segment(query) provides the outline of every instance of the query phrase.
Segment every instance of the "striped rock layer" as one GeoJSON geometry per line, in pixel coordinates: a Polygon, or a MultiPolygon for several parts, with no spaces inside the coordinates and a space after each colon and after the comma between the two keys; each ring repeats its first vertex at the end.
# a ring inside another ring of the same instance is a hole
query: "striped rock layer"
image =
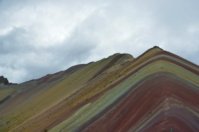
{"type": "Polygon", "coordinates": [[[56,132],[60,131],[67,132],[199,132],[199,66],[188,61],[174,54],[163,50],[158,47],[153,47],[135,59],[130,54],[115,54],[109,57],[96,62],[74,66],[66,70],[54,74],[50,74],[38,79],[33,80],[16,85],[0,86],[0,131],[23,132],[39,132],[45,131],[56,132]]]}

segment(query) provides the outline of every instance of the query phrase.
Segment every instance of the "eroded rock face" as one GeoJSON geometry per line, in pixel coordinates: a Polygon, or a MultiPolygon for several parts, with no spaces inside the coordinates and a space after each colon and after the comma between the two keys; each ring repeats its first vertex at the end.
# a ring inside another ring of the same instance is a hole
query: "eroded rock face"
{"type": "Polygon", "coordinates": [[[9,83],[8,79],[3,76],[0,76],[0,84],[3,85],[1,84],[5,85],[8,85],[9,83]]]}

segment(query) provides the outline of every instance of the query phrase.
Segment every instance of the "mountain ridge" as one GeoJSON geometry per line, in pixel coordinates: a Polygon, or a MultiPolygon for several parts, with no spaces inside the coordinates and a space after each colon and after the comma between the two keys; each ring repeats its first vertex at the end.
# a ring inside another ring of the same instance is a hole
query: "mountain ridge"
{"type": "Polygon", "coordinates": [[[105,132],[114,131],[161,131],[165,130],[182,131],[188,130],[193,131],[199,130],[196,124],[199,124],[198,117],[199,101],[197,101],[199,96],[199,69],[198,65],[193,63],[156,46],[148,50],[138,57],[136,58],[128,54],[115,54],[109,57],[96,62],[86,64],[72,67],[67,70],[53,74],[8,88],[10,91],[4,94],[5,97],[1,97],[1,90],[0,93],[0,97],[3,99],[11,95],[9,99],[0,104],[0,130],[19,131],[97,131],[101,128],[100,130],[105,132]],[[167,123],[162,123],[162,116],[153,119],[150,115],[151,111],[156,111],[153,115],[167,108],[164,104],[163,107],[156,105],[155,100],[150,103],[146,99],[152,97],[153,92],[157,94],[153,98],[160,101],[158,93],[158,87],[162,87],[163,91],[163,95],[170,91],[172,92],[168,95],[176,94],[176,96],[166,97],[162,102],[168,104],[167,107],[172,107],[172,111],[168,111],[168,115],[163,117],[163,119],[168,117],[167,123]],[[126,110],[122,107],[118,107],[121,101],[125,99],[128,93],[130,90],[133,96],[132,100],[137,100],[136,104],[141,104],[136,107],[129,107],[134,103],[126,101],[121,104],[130,103],[124,108],[128,108],[130,113],[126,112],[118,113],[119,110],[126,110]],[[190,116],[182,118],[189,119],[189,122],[183,122],[184,128],[179,128],[179,122],[182,122],[181,118],[173,116],[172,112],[173,110],[175,114],[178,109],[186,111],[187,107],[191,109],[186,113],[190,116]],[[140,111],[141,107],[149,106],[149,103],[154,107],[150,111],[144,110],[140,111]],[[115,111],[114,117],[120,117],[120,120],[113,120],[108,113],[115,111]],[[100,122],[101,118],[109,120],[102,121],[110,125],[95,123],[100,122]],[[134,117],[139,117],[134,113],[138,113],[143,112],[142,116],[141,116],[135,120],[134,117]],[[150,90],[143,90],[146,89],[151,89],[151,95],[145,97],[150,90]],[[145,85],[148,78],[154,80],[145,85]],[[127,120],[128,124],[123,124],[123,120],[127,120]],[[195,104],[188,103],[190,99],[195,104]],[[146,105],[140,105],[146,101],[146,105]],[[170,88],[177,89],[176,91],[171,91],[173,90],[170,88]],[[160,125],[149,125],[154,123],[160,125]],[[181,102],[180,105],[174,102],[181,102]],[[181,84],[186,84],[186,88],[181,84]],[[183,86],[178,89],[178,85],[183,86]],[[189,93],[185,97],[184,93],[189,93]],[[146,87],[142,90],[141,86],[146,87]],[[185,92],[181,94],[179,91],[185,92]],[[190,98],[194,95],[194,99],[190,98]],[[136,110],[138,112],[132,112],[136,110]]]}

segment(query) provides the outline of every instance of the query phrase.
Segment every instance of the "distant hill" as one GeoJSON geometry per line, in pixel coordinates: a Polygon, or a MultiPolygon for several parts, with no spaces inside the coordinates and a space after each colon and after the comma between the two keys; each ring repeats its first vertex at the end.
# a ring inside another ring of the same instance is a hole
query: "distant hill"
{"type": "MultiPolygon", "coordinates": [[[[174,54],[155,46],[136,58],[129,54],[122,54],[118,53],[98,61],[74,66],[66,70],[54,74],[50,74],[38,79],[32,80],[16,85],[11,85],[0,88],[0,132],[12,131],[13,132],[36,132],[45,131],[56,132],[60,131],[67,132],[130,132],[191,132],[199,132],[199,66],[174,54]]],[[[7,84],[8,82],[0,77],[0,83],[7,84]]]]}

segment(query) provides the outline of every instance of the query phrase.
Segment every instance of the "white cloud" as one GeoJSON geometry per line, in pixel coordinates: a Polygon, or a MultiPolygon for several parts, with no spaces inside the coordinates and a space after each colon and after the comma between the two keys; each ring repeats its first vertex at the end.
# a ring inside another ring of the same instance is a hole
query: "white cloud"
{"type": "Polygon", "coordinates": [[[64,69],[73,64],[82,63],[98,59],[117,52],[127,52],[135,56],[139,55],[146,50],[154,45],[158,45],[165,49],[180,55],[196,63],[199,63],[198,57],[199,49],[199,28],[198,24],[199,20],[199,10],[197,6],[199,3],[197,0],[167,0],[163,1],[155,0],[146,0],[142,1],[128,0],[72,0],[20,0],[16,1],[8,0],[2,0],[0,3],[0,74],[7,76],[12,82],[19,82],[42,76],[48,73],[59,71],[64,69]]]}

